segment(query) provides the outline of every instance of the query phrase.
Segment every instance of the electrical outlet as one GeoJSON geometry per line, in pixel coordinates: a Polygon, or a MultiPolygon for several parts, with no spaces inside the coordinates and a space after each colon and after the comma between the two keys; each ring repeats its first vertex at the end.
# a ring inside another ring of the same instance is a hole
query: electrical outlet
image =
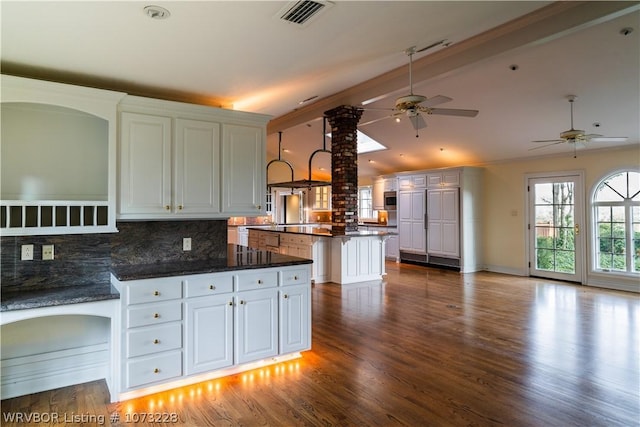
{"type": "Polygon", "coordinates": [[[42,248],[42,260],[53,260],[54,258],[54,245],[43,245],[42,248]]]}
{"type": "Polygon", "coordinates": [[[33,244],[28,244],[26,245],[22,245],[21,248],[21,260],[33,260],[34,246],[33,244]]]}
{"type": "Polygon", "coordinates": [[[191,251],[191,247],[192,241],[191,243],[191,238],[183,238],[183,251],[191,251]]]}

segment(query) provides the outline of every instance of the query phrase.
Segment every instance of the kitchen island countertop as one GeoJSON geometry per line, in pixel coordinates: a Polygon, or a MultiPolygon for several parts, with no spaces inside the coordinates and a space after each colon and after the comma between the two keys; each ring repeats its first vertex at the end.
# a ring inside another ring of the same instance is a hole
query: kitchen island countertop
{"type": "Polygon", "coordinates": [[[351,232],[347,232],[343,234],[333,234],[332,229],[330,225],[274,225],[269,227],[261,226],[254,227],[250,226],[247,226],[248,229],[255,228],[263,231],[267,231],[283,233],[301,234],[328,237],[361,237],[380,236],[395,235],[395,232],[368,230],[360,230],[351,232]]]}

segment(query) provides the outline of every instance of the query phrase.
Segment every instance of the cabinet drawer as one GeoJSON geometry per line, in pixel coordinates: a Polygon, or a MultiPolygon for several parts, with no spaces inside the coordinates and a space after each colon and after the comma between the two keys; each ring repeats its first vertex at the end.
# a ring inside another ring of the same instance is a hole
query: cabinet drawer
{"type": "Polygon", "coordinates": [[[292,243],[294,243],[300,245],[310,245],[312,244],[312,240],[311,236],[301,235],[296,235],[292,236],[292,243]]]}
{"type": "Polygon", "coordinates": [[[242,291],[259,289],[273,287],[277,286],[278,282],[278,275],[277,271],[258,271],[254,273],[243,273],[238,275],[237,287],[236,291],[242,291]]]}
{"type": "Polygon", "coordinates": [[[182,376],[182,351],[176,351],[171,353],[141,358],[126,362],[126,387],[131,388],[182,376]]]}
{"type": "Polygon", "coordinates": [[[292,269],[290,270],[284,270],[281,272],[282,282],[283,286],[303,284],[308,283],[308,269],[292,269]]]}
{"type": "Polygon", "coordinates": [[[133,328],[143,326],[159,324],[174,321],[182,320],[182,303],[175,301],[172,302],[134,307],[127,309],[127,328],[133,328]]]}
{"type": "Polygon", "coordinates": [[[182,297],[182,284],[179,278],[170,278],[151,279],[131,282],[127,287],[127,296],[128,304],[136,304],[152,302],[157,302],[174,299],[178,299],[182,297]]]}
{"type": "Polygon", "coordinates": [[[186,297],[195,297],[213,295],[224,293],[228,293],[233,291],[233,274],[213,274],[211,275],[205,275],[201,277],[194,277],[186,279],[182,282],[185,284],[185,293],[186,297]]]}
{"type": "Polygon", "coordinates": [[[182,348],[182,325],[179,321],[167,324],[136,329],[127,331],[127,337],[126,356],[129,358],[176,349],[182,348]]]}

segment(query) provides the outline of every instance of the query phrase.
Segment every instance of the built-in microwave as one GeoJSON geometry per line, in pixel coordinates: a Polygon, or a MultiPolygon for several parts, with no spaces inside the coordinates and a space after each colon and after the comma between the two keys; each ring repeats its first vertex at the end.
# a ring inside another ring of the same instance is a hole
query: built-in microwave
{"type": "Polygon", "coordinates": [[[395,211],[397,208],[397,193],[394,191],[386,191],[388,192],[384,192],[384,209],[390,211],[388,210],[395,211]]]}

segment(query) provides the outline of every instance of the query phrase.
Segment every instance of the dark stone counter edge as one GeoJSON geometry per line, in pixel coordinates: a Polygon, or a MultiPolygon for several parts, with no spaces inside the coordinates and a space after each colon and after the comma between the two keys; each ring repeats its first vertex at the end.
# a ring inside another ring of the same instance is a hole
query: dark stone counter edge
{"type": "Polygon", "coordinates": [[[288,258],[287,259],[277,260],[273,260],[269,262],[228,265],[220,265],[215,263],[199,262],[184,262],[161,264],[139,265],[125,266],[112,268],[112,273],[115,278],[120,281],[126,281],[188,275],[227,272],[231,271],[255,269],[301,265],[314,263],[311,259],[296,258],[277,254],[273,254],[274,257],[288,258]]]}
{"type": "Polygon", "coordinates": [[[119,299],[120,295],[116,288],[109,283],[105,284],[101,284],[82,286],[73,286],[18,292],[2,292],[0,307],[0,312],[39,308],[72,304],[91,302],[115,299],[119,299]]]}
{"type": "Polygon", "coordinates": [[[330,231],[313,231],[316,230],[328,230],[327,228],[306,226],[279,226],[273,227],[251,226],[245,226],[249,229],[254,228],[263,231],[281,233],[296,234],[309,235],[318,237],[337,238],[352,238],[378,236],[380,237],[397,235],[397,232],[387,231],[368,231],[370,230],[352,231],[342,234],[336,233],[334,234],[330,231]]]}

